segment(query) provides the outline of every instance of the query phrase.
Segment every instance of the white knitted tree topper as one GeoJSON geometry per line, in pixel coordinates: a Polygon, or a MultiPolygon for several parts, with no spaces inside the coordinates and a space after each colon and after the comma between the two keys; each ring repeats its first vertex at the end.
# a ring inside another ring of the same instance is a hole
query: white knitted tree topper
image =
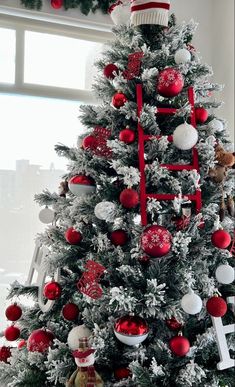
{"type": "Polygon", "coordinates": [[[135,26],[146,24],[156,24],[164,26],[168,26],[168,21],[170,6],[170,0],[157,0],[159,1],[153,0],[152,1],[146,0],[131,0],[131,23],[135,26]]]}

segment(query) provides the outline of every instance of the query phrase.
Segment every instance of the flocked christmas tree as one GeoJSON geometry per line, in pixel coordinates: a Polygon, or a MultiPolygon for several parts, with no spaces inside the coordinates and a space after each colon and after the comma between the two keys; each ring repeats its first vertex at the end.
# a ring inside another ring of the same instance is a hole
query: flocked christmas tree
{"type": "MultiPolygon", "coordinates": [[[[217,117],[216,109],[221,105],[214,100],[214,92],[221,88],[209,80],[213,72],[209,66],[201,64],[197,51],[191,43],[197,25],[192,21],[177,26],[174,15],[168,19],[169,1],[153,2],[149,9],[147,1],[136,1],[132,3],[131,26],[127,23],[114,28],[115,39],[106,49],[102,59],[97,63],[100,73],[94,86],[95,93],[102,102],[99,106],[86,106],[82,108],[81,121],[87,128],[87,133],[79,137],[77,148],[56,145],[58,155],[67,157],[70,162],[67,174],[58,194],[47,192],[35,196],[40,205],[52,206],[53,212],[47,207],[39,214],[45,223],[54,221],[39,238],[27,286],[13,285],[9,296],[13,303],[6,310],[9,326],[4,333],[9,342],[0,349],[0,379],[5,386],[144,386],[201,386],[210,387],[234,385],[234,315],[230,303],[234,305],[234,249],[233,230],[234,204],[232,195],[234,158],[224,120],[217,117]],[[35,301],[31,307],[22,306],[17,297],[25,295],[35,301]],[[20,338],[18,348],[10,349],[10,341],[20,338]],[[39,273],[36,287],[33,278],[34,271],[39,273]],[[44,287],[46,274],[51,278],[44,287]]],[[[117,24],[119,15],[124,16],[123,4],[119,3],[110,10],[117,24]]]]}

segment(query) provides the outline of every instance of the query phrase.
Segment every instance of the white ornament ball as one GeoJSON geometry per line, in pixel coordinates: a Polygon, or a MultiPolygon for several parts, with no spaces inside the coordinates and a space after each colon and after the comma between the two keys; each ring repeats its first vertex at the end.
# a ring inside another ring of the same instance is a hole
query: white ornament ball
{"type": "Polygon", "coordinates": [[[216,132],[220,132],[224,130],[224,126],[222,122],[220,120],[214,119],[213,120],[209,122],[208,127],[212,130],[216,132]]]}
{"type": "Polygon", "coordinates": [[[173,142],[175,146],[179,149],[184,150],[189,150],[191,149],[197,144],[198,140],[198,131],[191,125],[187,123],[186,123],[179,125],[175,130],[173,134],[173,142]]]}
{"type": "Polygon", "coordinates": [[[79,340],[83,338],[89,338],[91,335],[92,334],[90,330],[84,325],[80,325],[72,329],[69,333],[67,341],[70,348],[73,351],[79,348],[79,340]]]}
{"type": "Polygon", "coordinates": [[[182,298],[181,302],[181,306],[183,310],[187,313],[191,315],[195,315],[199,313],[201,311],[203,304],[201,298],[196,294],[192,291],[190,291],[182,298]]]}
{"type": "Polygon", "coordinates": [[[219,283],[224,284],[231,284],[235,279],[235,269],[229,265],[221,265],[217,268],[216,273],[216,278],[219,283]]]}
{"type": "Polygon", "coordinates": [[[41,222],[45,224],[49,224],[53,222],[54,221],[55,215],[54,211],[50,209],[47,207],[43,209],[39,212],[39,219],[41,222]]]}
{"type": "Polygon", "coordinates": [[[116,210],[116,206],[114,203],[106,201],[105,201],[98,203],[95,207],[94,211],[95,215],[98,219],[103,220],[109,221],[109,220],[113,219],[116,210]]]}
{"type": "Polygon", "coordinates": [[[134,336],[124,335],[119,333],[115,331],[114,330],[115,335],[120,342],[129,346],[134,346],[138,345],[143,342],[147,338],[149,333],[147,333],[143,335],[134,336]]]}
{"type": "Polygon", "coordinates": [[[130,19],[131,13],[130,4],[129,0],[125,0],[121,1],[118,1],[109,8],[109,11],[111,18],[115,25],[129,24],[130,23],[130,19]]]}
{"type": "Polygon", "coordinates": [[[175,59],[175,63],[178,64],[184,64],[190,61],[191,61],[191,53],[186,49],[181,49],[177,51],[174,58],[175,59]]]}

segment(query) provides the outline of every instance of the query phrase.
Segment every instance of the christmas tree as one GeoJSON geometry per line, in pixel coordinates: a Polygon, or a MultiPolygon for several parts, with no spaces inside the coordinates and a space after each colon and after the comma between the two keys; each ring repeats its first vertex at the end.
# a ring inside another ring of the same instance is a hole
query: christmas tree
{"type": "MultiPolygon", "coordinates": [[[[87,133],[79,137],[77,148],[56,145],[56,152],[69,160],[69,167],[58,194],[46,191],[36,196],[38,204],[52,208],[44,208],[40,214],[45,223],[54,221],[38,239],[35,255],[26,286],[14,283],[8,298],[13,300],[5,312],[10,326],[5,330],[6,344],[0,350],[0,379],[4,386],[117,386],[179,386],[210,387],[234,385],[234,316],[229,304],[234,304],[233,176],[235,159],[224,120],[216,116],[220,103],[214,99],[214,92],[220,90],[220,86],[210,82],[212,71],[210,67],[201,63],[196,49],[191,44],[197,25],[192,21],[178,25],[173,15],[168,18],[170,1],[154,2],[155,8],[146,6],[147,2],[135,1],[132,7],[131,22],[114,27],[115,39],[106,49],[101,60],[97,63],[100,73],[94,86],[95,93],[102,102],[96,106],[83,106],[80,119],[87,128],[87,133]],[[20,305],[20,296],[26,296],[34,301],[30,307],[20,305]],[[19,339],[18,348],[11,348],[11,341],[19,339]],[[40,272],[35,287],[33,278],[34,272],[40,272]]],[[[112,9],[117,25],[120,14],[123,22],[122,2],[112,9]]]]}

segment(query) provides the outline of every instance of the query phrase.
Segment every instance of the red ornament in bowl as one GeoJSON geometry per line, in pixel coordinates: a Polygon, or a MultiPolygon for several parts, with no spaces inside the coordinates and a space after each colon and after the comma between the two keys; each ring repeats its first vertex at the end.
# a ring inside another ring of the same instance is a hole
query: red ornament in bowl
{"type": "Polygon", "coordinates": [[[118,339],[118,340],[127,345],[131,346],[139,344],[145,340],[147,338],[149,331],[148,325],[144,319],[138,316],[132,315],[127,315],[120,318],[115,322],[114,331],[115,335],[118,339]]]}
{"type": "Polygon", "coordinates": [[[183,89],[184,85],[184,79],[182,75],[177,69],[173,68],[167,68],[160,72],[157,85],[157,91],[161,96],[169,98],[177,96],[183,89]]]}
{"type": "Polygon", "coordinates": [[[74,229],[75,228],[71,227],[65,232],[65,238],[68,243],[72,245],[79,245],[82,240],[82,234],[74,229]]]}
{"type": "Polygon", "coordinates": [[[119,198],[121,203],[125,208],[130,209],[136,207],[139,203],[139,196],[138,192],[133,189],[129,188],[122,191],[119,198]]]}
{"type": "Polygon", "coordinates": [[[144,252],[154,258],[164,256],[168,254],[171,248],[172,242],[172,237],[169,231],[165,228],[161,226],[155,225],[146,228],[143,233],[141,237],[141,246],[144,252]]]}
{"type": "Polygon", "coordinates": [[[17,340],[20,336],[20,329],[17,327],[13,325],[5,329],[4,333],[5,339],[9,341],[13,341],[17,340]]]}
{"type": "Polygon", "coordinates": [[[90,177],[83,175],[76,175],[69,180],[68,185],[71,192],[76,196],[80,197],[81,196],[85,196],[94,193],[96,189],[95,180],[90,177]]]}
{"type": "Polygon", "coordinates": [[[53,342],[54,336],[51,331],[49,331],[45,329],[37,329],[32,332],[28,339],[27,344],[28,351],[33,352],[38,352],[42,353],[47,351],[52,344],[53,342]]]}
{"type": "Polygon", "coordinates": [[[16,321],[20,319],[22,315],[22,310],[15,302],[15,304],[8,306],[5,312],[6,318],[11,321],[16,321]]]}
{"type": "Polygon", "coordinates": [[[182,336],[176,336],[171,339],[169,344],[170,348],[174,355],[181,357],[185,356],[189,351],[190,349],[190,343],[188,339],[186,337],[182,336]]]}
{"type": "Polygon", "coordinates": [[[206,307],[209,314],[214,317],[223,317],[227,312],[227,304],[223,298],[222,297],[214,296],[207,301],[206,307]]]}
{"type": "Polygon", "coordinates": [[[222,230],[218,230],[213,233],[211,238],[212,244],[216,247],[221,249],[225,249],[228,248],[231,243],[231,238],[230,234],[226,231],[221,229],[222,230]]]}
{"type": "Polygon", "coordinates": [[[45,298],[46,298],[49,300],[55,300],[61,297],[62,289],[59,283],[55,281],[48,282],[50,283],[45,284],[44,288],[44,292],[43,293],[45,298]]]}

